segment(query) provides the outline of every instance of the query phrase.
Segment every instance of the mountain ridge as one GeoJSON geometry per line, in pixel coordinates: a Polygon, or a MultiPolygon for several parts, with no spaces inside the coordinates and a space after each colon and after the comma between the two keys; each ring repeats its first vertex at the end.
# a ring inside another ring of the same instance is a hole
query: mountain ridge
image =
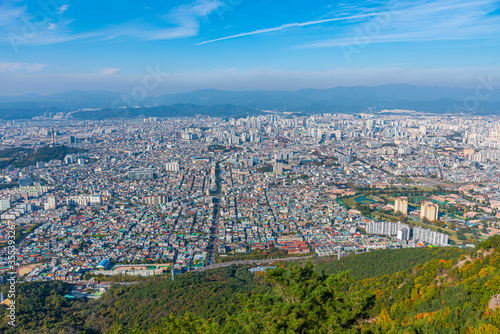
{"type": "Polygon", "coordinates": [[[47,95],[29,94],[21,96],[0,96],[0,118],[7,119],[23,118],[22,113],[27,118],[42,114],[48,110],[67,112],[83,109],[91,109],[142,108],[168,107],[180,104],[210,107],[225,105],[233,105],[235,109],[247,108],[257,115],[261,110],[290,111],[304,114],[377,112],[383,109],[401,109],[414,110],[427,113],[451,113],[500,114],[500,91],[492,91],[485,100],[484,96],[476,97],[475,89],[456,87],[419,86],[404,84],[389,84],[391,85],[371,86],[337,87],[325,89],[303,89],[295,91],[278,90],[270,91],[259,90],[253,91],[232,91],[212,89],[202,89],[189,92],[168,94],[138,98],[125,93],[98,90],[92,91],[70,91],[47,95]],[[9,117],[8,113],[21,116],[9,117]]]}

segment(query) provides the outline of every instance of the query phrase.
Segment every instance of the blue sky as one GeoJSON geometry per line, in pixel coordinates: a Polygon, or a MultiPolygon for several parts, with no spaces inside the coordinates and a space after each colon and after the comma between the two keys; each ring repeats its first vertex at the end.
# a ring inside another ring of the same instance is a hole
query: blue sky
{"type": "Polygon", "coordinates": [[[492,75],[500,80],[500,1],[486,0],[358,1],[222,0],[124,2],[114,0],[88,1],[58,0],[39,0],[33,1],[3,0],[0,4],[0,95],[15,95],[35,92],[45,94],[68,90],[95,90],[127,91],[144,84],[144,79],[152,69],[161,73],[157,85],[148,92],[152,95],[209,88],[234,90],[324,88],[339,86],[374,85],[393,83],[445,86],[477,86],[479,76],[492,75]]]}

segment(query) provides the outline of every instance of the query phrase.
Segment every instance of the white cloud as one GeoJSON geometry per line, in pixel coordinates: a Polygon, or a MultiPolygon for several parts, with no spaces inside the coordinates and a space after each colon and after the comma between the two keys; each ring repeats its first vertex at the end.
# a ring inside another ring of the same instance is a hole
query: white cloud
{"type": "Polygon", "coordinates": [[[473,39],[496,37],[500,37],[500,15],[487,15],[498,9],[498,0],[423,0],[395,1],[379,1],[365,0],[354,3],[342,3],[336,6],[328,7],[330,11],[327,15],[335,17],[299,23],[289,23],[278,26],[236,34],[206,41],[196,44],[201,45],[231,39],[274,32],[296,27],[300,28],[309,26],[344,21],[342,25],[335,26],[335,30],[331,29],[332,33],[329,39],[306,43],[299,46],[310,48],[335,47],[346,44],[357,44],[361,36],[367,43],[380,43],[406,41],[473,39]]]}
{"type": "Polygon", "coordinates": [[[67,9],[67,4],[59,7],[58,14],[42,11],[41,9],[33,13],[29,12],[27,6],[22,4],[22,2],[17,0],[5,0],[0,6],[0,42],[8,42],[13,48],[14,52],[18,52],[20,47],[31,45],[43,45],[54,44],[96,36],[96,33],[89,33],[75,34],[69,29],[69,25],[73,20],[65,18],[61,16],[67,9]]]}
{"type": "Polygon", "coordinates": [[[41,21],[28,11],[28,7],[18,0],[5,0],[0,5],[0,42],[7,42],[12,44],[17,53],[20,46],[31,45],[46,45],[90,38],[113,39],[122,36],[129,36],[145,40],[160,40],[184,38],[199,35],[201,20],[208,20],[208,16],[224,4],[221,0],[197,0],[191,3],[173,8],[168,14],[138,19],[132,22],[117,25],[94,31],[75,33],[69,27],[73,20],[64,18],[63,14],[68,10],[69,5],[63,5],[58,8],[57,13],[41,21]]]}
{"type": "Polygon", "coordinates": [[[121,68],[102,68],[99,73],[105,75],[112,75],[117,73],[120,69],[121,68]]]}
{"type": "Polygon", "coordinates": [[[425,1],[411,1],[403,3],[399,3],[396,10],[390,12],[388,16],[384,17],[384,21],[377,22],[377,18],[349,26],[340,34],[334,35],[330,38],[300,45],[300,47],[311,48],[337,47],[344,45],[353,45],[377,43],[420,41],[455,40],[468,40],[500,37],[500,17],[489,14],[498,8],[498,2],[494,0],[478,0],[474,1],[462,0],[429,0],[425,1]]]}
{"type": "Polygon", "coordinates": [[[0,6],[0,29],[2,30],[6,28],[9,28],[17,24],[22,17],[26,15],[26,5],[20,6],[16,6],[12,3],[8,1],[4,1],[0,6]]]}
{"type": "Polygon", "coordinates": [[[46,64],[32,63],[9,63],[5,62],[7,63],[0,63],[0,72],[14,72],[21,71],[38,72],[40,71],[48,65],[46,64]]]}
{"type": "Polygon", "coordinates": [[[64,5],[63,5],[59,8],[58,13],[59,15],[64,13],[69,7],[70,6],[66,4],[64,5]]]}
{"type": "Polygon", "coordinates": [[[296,23],[283,24],[283,25],[276,27],[261,29],[249,32],[237,34],[220,38],[207,41],[196,44],[201,45],[215,42],[230,39],[266,33],[283,30],[288,28],[297,27],[302,27],[321,24],[338,21],[344,21],[357,19],[381,15],[384,13],[368,13],[366,14],[352,15],[350,16],[319,20],[296,23]]]}
{"type": "Polygon", "coordinates": [[[142,39],[151,40],[162,40],[184,38],[198,35],[200,30],[200,21],[207,19],[209,15],[224,4],[218,0],[198,0],[187,5],[182,5],[171,10],[169,14],[158,16],[154,24],[150,22],[146,23],[141,21],[134,22],[114,27],[105,31],[107,39],[111,39],[122,36],[131,36],[142,39]]]}

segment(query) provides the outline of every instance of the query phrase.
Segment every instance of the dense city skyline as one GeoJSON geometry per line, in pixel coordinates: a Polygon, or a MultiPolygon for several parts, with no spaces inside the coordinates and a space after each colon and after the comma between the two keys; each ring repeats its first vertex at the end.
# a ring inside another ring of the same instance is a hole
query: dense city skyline
{"type": "MultiPolygon", "coordinates": [[[[114,275],[131,268],[130,264],[155,265],[159,269],[169,267],[180,273],[191,269],[210,268],[218,263],[256,256],[256,251],[275,249],[281,257],[314,253],[321,256],[375,249],[470,244],[498,233],[500,198],[497,191],[500,129],[497,116],[440,116],[393,109],[381,115],[328,114],[309,116],[288,116],[277,113],[241,118],[196,117],[138,118],[127,120],[77,120],[72,113],[48,113],[30,120],[4,121],[0,130],[4,155],[1,178],[5,189],[0,191],[1,220],[18,222],[29,232],[19,241],[20,265],[28,271],[27,281],[51,280],[50,271],[63,280],[75,282],[112,267],[106,274],[114,275]],[[38,266],[39,261],[50,262],[48,266],[38,266]]],[[[7,249],[0,250],[0,265],[7,263],[7,249]]],[[[9,225],[3,225],[0,237],[7,238],[9,225]]]]}

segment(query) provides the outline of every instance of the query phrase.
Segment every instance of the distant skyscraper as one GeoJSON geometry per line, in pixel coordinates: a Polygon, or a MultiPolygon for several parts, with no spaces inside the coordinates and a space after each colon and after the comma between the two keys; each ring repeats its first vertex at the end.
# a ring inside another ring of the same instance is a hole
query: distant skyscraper
{"type": "Polygon", "coordinates": [[[90,197],[88,196],[72,196],[68,198],[67,199],[67,205],[70,206],[88,206],[90,202],[90,197]]]}
{"type": "Polygon", "coordinates": [[[399,229],[397,233],[397,239],[400,240],[409,240],[410,232],[410,231],[409,227],[403,227],[399,229]]]}
{"type": "Polygon", "coordinates": [[[46,204],[45,207],[46,210],[55,210],[57,206],[57,200],[55,196],[50,196],[50,198],[49,196],[46,204]]]}
{"type": "Polygon", "coordinates": [[[97,205],[101,204],[101,196],[99,195],[91,195],[90,197],[89,195],[89,200],[91,205],[97,205]]]}
{"type": "Polygon", "coordinates": [[[254,133],[250,135],[250,141],[253,142],[260,142],[260,136],[257,134],[254,133]]]}
{"type": "Polygon", "coordinates": [[[395,206],[394,211],[396,212],[398,211],[404,214],[408,214],[408,201],[407,197],[400,197],[395,199],[395,206]]]}
{"type": "Polygon", "coordinates": [[[152,196],[147,196],[143,198],[143,202],[148,205],[153,206],[164,204],[168,202],[168,197],[163,195],[150,195],[152,196]]]}
{"type": "Polygon", "coordinates": [[[130,179],[135,180],[152,180],[154,177],[154,171],[153,169],[145,168],[137,168],[139,169],[132,170],[127,173],[127,177],[130,179]]]}
{"type": "Polygon", "coordinates": [[[431,221],[437,220],[438,218],[438,205],[434,203],[430,202],[423,202],[421,205],[421,211],[420,215],[421,219],[426,218],[431,221]]]}
{"type": "Polygon", "coordinates": [[[166,170],[168,171],[175,172],[180,170],[180,164],[177,162],[173,162],[171,163],[167,163],[166,166],[166,170]]]}
{"type": "Polygon", "coordinates": [[[10,209],[11,205],[11,198],[0,198],[0,211],[6,211],[4,210],[10,209]]]}
{"type": "Polygon", "coordinates": [[[400,145],[398,149],[398,154],[403,155],[411,155],[412,153],[412,148],[407,146],[400,145]]]}
{"type": "Polygon", "coordinates": [[[278,175],[282,175],[283,173],[283,165],[284,167],[283,163],[281,163],[276,162],[273,166],[273,170],[274,174],[278,175]]]}

